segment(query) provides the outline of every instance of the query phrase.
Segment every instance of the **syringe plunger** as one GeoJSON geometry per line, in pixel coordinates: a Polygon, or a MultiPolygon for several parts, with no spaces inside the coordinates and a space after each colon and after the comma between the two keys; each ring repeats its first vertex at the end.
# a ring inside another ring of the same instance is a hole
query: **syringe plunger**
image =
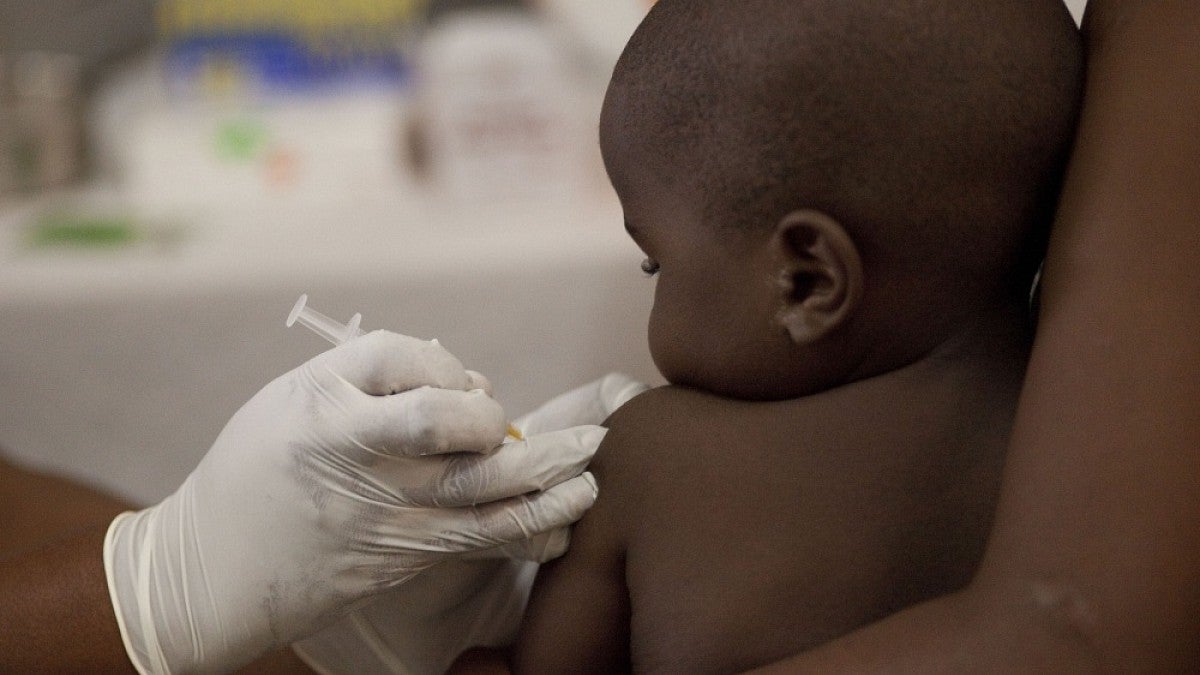
{"type": "Polygon", "coordinates": [[[339,345],[364,333],[359,327],[362,318],[360,313],[356,313],[345,325],[307,306],[307,294],[302,294],[295,304],[285,324],[289,327],[298,322],[335,345],[339,345]]]}

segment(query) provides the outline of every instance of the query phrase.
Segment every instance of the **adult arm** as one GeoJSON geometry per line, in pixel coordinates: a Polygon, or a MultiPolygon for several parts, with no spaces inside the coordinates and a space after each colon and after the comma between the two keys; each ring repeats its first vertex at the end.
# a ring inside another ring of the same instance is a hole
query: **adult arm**
{"type": "Polygon", "coordinates": [[[54,653],[60,662],[93,672],[133,672],[121,644],[105,583],[100,547],[109,520],[130,507],[118,499],[74,483],[13,465],[0,458],[0,672],[35,672],[55,666],[45,655],[54,653]]]}
{"type": "MultiPolygon", "coordinates": [[[[58,477],[21,468],[0,459],[0,672],[43,672],[68,668],[82,672],[135,672],[124,651],[104,580],[100,546],[111,518],[132,507],[118,498],[58,477]]],[[[239,672],[258,675],[310,672],[286,649],[262,658],[239,672]]]]}
{"type": "Polygon", "coordinates": [[[1195,671],[1200,665],[1200,484],[1200,140],[1200,4],[1190,0],[1091,0],[1083,28],[1090,62],[1081,125],[1047,259],[1039,330],[1017,416],[994,533],[975,581],[961,593],[918,606],[818,649],[767,669],[772,672],[830,672],[1195,671]]]}
{"type": "Polygon", "coordinates": [[[141,672],[216,672],[240,667],[266,651],[313,631],[359,602],[399,584],[440,561],[465,553],[504,545],[572,523],[595,499],[588,476],[578,477],[603,431],[584,427],[496,447],[504,433],[504,412],[480,389],[488,384],[436,344],[378,331],[326,352],[266,386],[231,419],[203,460],[173,496],[143,511],[118,515],[102,538],[98,529],[55,547],[32,551],[0,567],[1,632],[11,632],[4,663],[33,665],[35,670],[128,670],[130,658],[141,672]]]}
{"type": "Polygon", "coordinates": [[[101,552],[106,526],[102,524],[52,544],[0,562],[0,672],[35,672],[68,668],[89,672],[135,672],[126,655],[108,595],[101,552]]]}

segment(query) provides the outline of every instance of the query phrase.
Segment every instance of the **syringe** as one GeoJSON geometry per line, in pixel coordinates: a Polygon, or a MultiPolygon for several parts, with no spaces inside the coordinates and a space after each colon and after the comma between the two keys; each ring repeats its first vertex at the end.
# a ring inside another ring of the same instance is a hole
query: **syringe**
{"type": "MultiPolygon", "coordinates": [[[[335,345],[339,345],[364,333],[360,326],[362,318],[361,313],[355,313],[345,325],[307,306],[308,294],[302,294],[293,307],[286,321],[286,326],[291,327],[297,322],[335,345]]],[[[517,440],[524,440],[523,434],[511,423],[507,423],[507,435],[517,440]]]]}
{"type": "Polygon", "coordinates": [[[353,338],[364,334],[360,327],[362,317],[360,313],[355,313],[347,324],[343,325],[331,318],[307,306],[308,294],[302,294],[296,302],[287,319],[286,326],[291,327],[298,321],[302,325],[335,345],[339,345],[353,338]]]}

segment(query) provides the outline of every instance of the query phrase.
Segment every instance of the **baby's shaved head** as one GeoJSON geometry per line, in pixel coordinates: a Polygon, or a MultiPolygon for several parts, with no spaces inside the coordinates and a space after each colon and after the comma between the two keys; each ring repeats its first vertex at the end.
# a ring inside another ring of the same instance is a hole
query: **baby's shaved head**
{"type": "Polygon", "coordinates": [[[946,273],[990,274],[1013,281],[1028,276],[1051,218],[1078,110],[1083,66],[1078,35],[1060,0],[660,0],[631,39],[613,74],[601,127],[605,155],[619,191],[621,177],[612,164],[636,157],[671,185],[695,195],[702,219],[715,226],[745,230],[775,225],[786,213],[801,208],[819,208],[841,221],[855,239],[868,266],[884,264],[893,272],[921,274],[933,264],[946,273]]]}

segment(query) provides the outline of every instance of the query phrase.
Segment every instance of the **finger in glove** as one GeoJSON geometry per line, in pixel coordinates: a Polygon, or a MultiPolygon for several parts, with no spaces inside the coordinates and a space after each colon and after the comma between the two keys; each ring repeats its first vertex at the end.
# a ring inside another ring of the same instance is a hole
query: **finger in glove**
{"type": "Polygon", "coordinates": [[[467,390],[478,388],[478,382],[468,374],[459,360],[435,341],[427,341],[386,331],[378,330],[347,342],[316,357],[309,362],[314,375],[323,386],[332,387],[335,380],[343,380],[366,394],[382,396],[410,390],[425,386],[448,389],[467,390]]]}

